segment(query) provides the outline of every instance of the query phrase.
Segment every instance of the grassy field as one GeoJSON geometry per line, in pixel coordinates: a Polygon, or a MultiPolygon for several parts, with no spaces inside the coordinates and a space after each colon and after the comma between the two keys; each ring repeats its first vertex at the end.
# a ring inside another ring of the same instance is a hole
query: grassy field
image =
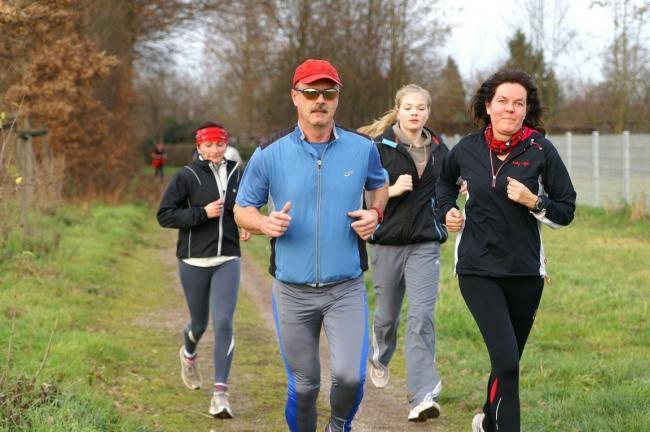
{"type": "MultiPolygon", "coordinates": [[[[648,404],[650,399],[650,335],[648,304],[650,297],[650,267],[646,264],[650,253],[650,220],[631,222],[625,212],[606,214],[601,210],[579,207],[575,222],[569,227],[558,230],[545,229],[543,233],[551,283],[546,285],[542,302],[521,366],[522,431],[650,431],[648,404]]],[[[459,293],[457,281],[453,276],[453,236],[443,248],[441,291],[437,306],[438,360],[444,386],[440,401],[452,431],[467,430],[473,414],[482,406],[489,363],[481,336],[459,293]]],[[[261,265],[267,265],[268,241],[256,237],[245,251],[254,255],[261,265]]],[[[405,376],[403,354],[399,348],[390,371],[401,378],[405,376]]],[[[371,311],[374,303],[370,271],[367,276],[371,311]]]]}
{"type": "MultiPolygon", "coordinates": [[[[171,317],[183,298],[170,291],[170,267],[160,256],[173,242],[168,232],[157,228],[151,207],[132,205],[112,207],[99,206],[69,207],[32,217],[34,235],[30,240],[22,237],[19,230],[4,230],[0,251],[0,431],[167,431],[190,430],[284,430],[283,413],[285,379],[273,333],[264,328],[252,303],[242,295],[236,318],[237,353],[233,367],[234,393],[242,415],[225,427],[204,416],[209,398],[207,391],[189,392],[179,385],[175,353],[180,339],[171,317]]],[[[650,297],[650,220],[631,223],[625,213],[610,214],[580,207],[574,225],[558,231],[544,230],[552,284],[546,287],[542,303],[522,364],[522,418],[524,431],[649,431],[648,406],[650,397],[650,337],[647,308],[650,297]]],[[[458,292],[456,280],[451,275],[453,238],[444,250],[441,292],[437,311],[438,359],[445,386],[440,400],[451,432],[467,430],[473,413],[481,405],[488,366],[487,355],[475,325],[458,292]]],[[[266,267],[268,242],[257,237],[244,250],[266,267]]],[[[400,350],[390,367],[396,376],[404,376],[403,358],[400,350]]],[[[2,223],[6,226],[19,226],[11,209],[4,209],[2,223]]]]}
{"type": "MultiPolygon", "coordinates": [[[[87,208],[65,208],[55,213],[31,215],[32,238],[23,238],[19,229],[10,230],[2,243],[0,271],[0,361],[2,365],[0,431],[141,430],[134,416],[126,417],[113,408],[108,390],[115,380],[121,379],[122,371],[130,359],[129,347],[119,343],[120,335],[115,334],[102,324],[102,316],[111,312],[114,304],[126,288],[116,276],[115,268],[120,266],[130,252],[140,246],[141,237],[138,232],[145,228],[141,212],[137,207],[129,206],[117,209],[103,207],[87,208]]],[[[16,221],[5,218],[2,223],[20,227],[16,221]]]]}
{"type": "MultiPolygon", "coordinates": [[[[67,207],[46,215],[32,215],[32,240],[22,238],[19,229],[9,231],[0,252],[0,431],[161,431],[206,430],[216,424],[207,414],[210,396],[209,388],[191,393],[179,383],[177,352],[181,339],[175,320],[183,294],[173,291],[170,269],[160,253],[171,254],[172,236],[157,226],[151,207],[130,205],[118,207],[93,206],[86,208],[67,207]]],[[[236,389],[232,395],[238,408],[246,412],[224,430],[257,431],[259,424],[270,425],[271,430],[283,430],[284,372],[279,362],[267,362],[279,358],[272,334],[260,323],[255,307],[245,298],[241,298],[235,323],[239,340],[233,373],[236,389]]],[[[209,377],[211,371],[207,367],[203,375],[209,377]]]]}

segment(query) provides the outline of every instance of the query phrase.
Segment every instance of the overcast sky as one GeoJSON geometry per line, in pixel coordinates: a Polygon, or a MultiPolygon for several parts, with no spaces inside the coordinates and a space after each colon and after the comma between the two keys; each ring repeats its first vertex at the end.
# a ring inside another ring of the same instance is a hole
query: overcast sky
{"type": "MultiPolygon", "coordinates": [[[[521,8],[522,0],[464,0],[460,2],[452,0],[443,0],[449,10],[447,17],[453,27],[442,53],[451,55],[457,62],[464,78],[469,79],[479,70],[491,72],[493,68],[507,59],[508,55],[507,41],[518,28],[526,29],[527,15],[521,8]]],[[[584,80],[599,81],[603,78],[601,72],[604,51],[613,38],[613,24],[607,11],[601,8],[589,8],[590,0],[573,0],[565,2],[570,5],[564,23],[564,28],[576,31],[576,36],[568,49],[557,58],[557,73],[561,76],[572,76],[584,80]]],[[[545,1],[546,13],[550,15],[555,1],[545,1]]],[[[549,34],[552,19],[546,18],[549,34]]]]}

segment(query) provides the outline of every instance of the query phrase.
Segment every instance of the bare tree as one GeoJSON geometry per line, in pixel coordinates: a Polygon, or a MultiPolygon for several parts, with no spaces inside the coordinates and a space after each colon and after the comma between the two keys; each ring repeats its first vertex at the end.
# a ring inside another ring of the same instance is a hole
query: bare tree
{"type": "Polygon", "coordinates": [[[548,66],[555,70],[561,57],[568,55],[578,33],[567,21],[570,4],[569,0],[526,0],[523,4],[526,20],[525,32],[529,38],[534,49],[538,51],[543,51],[548,66]]]}
{"type": "Polygon", "coordinates": [[[641,102],[647,90],[648,85],[647,76],[649,55],[648,44],[650,36],[647,27],[647,20],[650,13],[650,0],[608,0],[606,1],[592,1],[592,7],[606,8],[612,16],[614,27],[614,37],[606,54],[605,75],[609,89],[611,110],[610,114],[614,132],[620,132],[630,127],[634,117],[631,107],[641,102]]]}
{"type": "Polygon", "coordinates": [[[442,44],[446,28],[437,19],[432,3],[421,0],[281,0],[248,1],[222,0],[214,4],[210,17],[208,46],[212,48],[208,54],[207,64],[215,64],[217,78],[213,84],[223,98],[221,103],[228,106],[226,116],[231,119],[234,132],[248,136],[267,135],[271,130],[287,126],[295,117],[289,96],[290,79],[295,66],[307,58],[327,58],[336,65],[345,82],[337,120],[352,127],[366,123],[390,106],[395,90],[416,77],[425,76],[430,79],[443,62],[438,60],[434,50],[442,44]]]}

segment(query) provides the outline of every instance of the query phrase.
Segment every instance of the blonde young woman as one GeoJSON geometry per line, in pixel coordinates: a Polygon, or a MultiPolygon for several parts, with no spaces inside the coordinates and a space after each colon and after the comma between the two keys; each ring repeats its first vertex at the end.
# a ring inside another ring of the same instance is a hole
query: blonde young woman
{"type": "Polygon", "coordinates": [[[440,416],[440,407],[437,401],[442,386],[435,358],[435,307],[438,291],[440,244],[446,240],[447,232],[434,216],[435,202],[435,185],[448,149],[439,136],[425,126],[431,111],[431,97],[427,90],[415,84],[407,84],[396,93],[394,107],[374,123],[358,130],[373,137],[380,154],[382,164],[389,175],[389,197],[384,220],[370,240],[376,303],[372,328],[372,345],[370,349],[370,379],[376,387],[383,388],[388,384],[390,375],[388,365],[396,349],[399,315],[405,293],[409,298],[405,351],[407,371],[407,391],[410,407],[408,421],[420,422],[440,416]]]}

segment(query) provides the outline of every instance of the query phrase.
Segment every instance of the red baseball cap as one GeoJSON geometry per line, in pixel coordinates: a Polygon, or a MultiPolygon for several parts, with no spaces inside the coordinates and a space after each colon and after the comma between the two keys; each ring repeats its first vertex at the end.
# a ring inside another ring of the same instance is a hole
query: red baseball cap
{"type": "Polygon", "coordinates": [[[296,68],[292,82],[292,87],[295,87],[298,82],[302,82],[308,84],[321,79],[328,79],[342,86],[341,80],[337,71],[332,64],[325,60],[315,59],[307,59],[296,68]]]}

